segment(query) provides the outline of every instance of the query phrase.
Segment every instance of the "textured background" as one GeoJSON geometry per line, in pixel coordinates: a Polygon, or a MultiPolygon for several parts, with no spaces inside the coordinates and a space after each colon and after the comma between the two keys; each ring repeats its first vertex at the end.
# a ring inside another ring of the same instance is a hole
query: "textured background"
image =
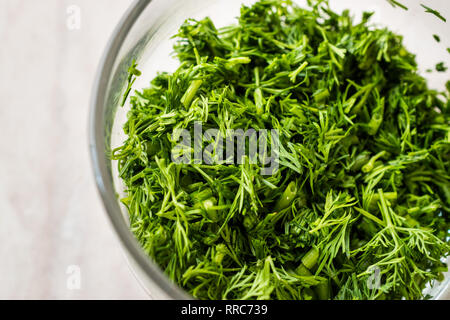
{"type": "Polygon", "coordinates": [[[123,0],[75,0],[71,1],[51,0],[0,0],[0,134],[0,298],[51,299],[62,299],[97,298],[101,299],[130,298],[147,298],[130,271],[108,221],[97,193],[89,160],[87,130],[90,92],[97,65],[110,34],[131,1],[123,0]],[[81,271],[81,290],[67,290],[67,270],[70,265],[78,265],[81,271]],[[66,9],[71,5],[77,5],[81,10],[81,28],[77,30],[68,30],[66,9]]]}
{"type": "MultiPolygon", "coordinates": [[[[0,0],[0,222],[0,299],[110,299],[147,298],[130,271],[98,197],[89,160],[87,137],[87,125],[90,92],[94,76],[101,54],[114,27],[131,2],[130,0],[39,0],[0,0]],[[67,27],[68,9],[73,4],[81,9],[80,30],[71,30],[67,27]],[[68,290],[68,269],[72,264],[81,269],[81,289],[68,290]]],[[[448,40],[449,24],[440,23],[436,18],[421,11],[407,16],[399,10],[385,10],[378,17],[394,26],[401,25],[409,36],[404,38],[411,50],[420,54],[417,58],[424,68],[432,67],[438,58],[450,62],[444,47],[450,47],[450,43],[441,43],[441,51],[430,50],[424,43],[431,43],[429,26],[438,28],[441,38],[448,40]]],[[[449,0],[425,0],[419,1],[434,7],[450,18],[449,0]]],[[[339,4],[354,8],[364,6],[365,1],[340,0],[339,4]]],[[[408,4],[417,4],[417,0],[403,0],[408,4]]],[[[367,9],[375,9],[373,1],[367,9]]],[[[441,79],[434,79],[434,83],[442,83],[441,79]]],[[[450,78],[448,73],[439,76],[450,78]]]]}

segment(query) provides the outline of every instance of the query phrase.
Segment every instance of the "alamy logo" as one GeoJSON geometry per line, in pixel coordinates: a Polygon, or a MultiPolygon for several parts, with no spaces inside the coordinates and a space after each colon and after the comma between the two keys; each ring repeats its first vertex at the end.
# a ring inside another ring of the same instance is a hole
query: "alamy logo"
{"type": "Polygon", "coordinates": [[[278,130],[274,129],[270,130],[264,129],[257,130],[253,129],[249,129],[245,131],[242,129],[229,129],[222,133],[219,129],[211,128],[203,131],[202,123],[198,121],[194,122],[193,139],[192,132],[186,129],[175,129],[172,135],[172,142],[176,143],[175,147],[172,149],[171,156],[172,161],[176,163],[193,164],[205,164],[209,165],[222,164],[236,164],[240,165],[246,162],[250,164],[259,164],[261,167],[261,175],[272,175],[276,173],[279,166],[278,159],[280,143],[278,130]]]}
{"type": "Polygon", "coordinates": [[[369,289],[379,289],[381,285],[381,271],[379,267],[375,266],[376,267],[370,267],[368,271],[370,272],[370,275],[366,281],[366,284],[369,289]]]}
{"type": "Polygon", "coordinates": [[[71,5],[66,8],[67,18],[66,23],[67,29],[72,31],[75,30],[79,30],[81,27],[81,10],[79,6],[75,5],[71,5]]]}
{"type": "Polygon", "coordinates": [[[77,290],[81,289],[81,268],[77,265],[71,265],[67,267],[66,272],[68,276],[66,281],[66,285],[68,290],[77,290]]]}

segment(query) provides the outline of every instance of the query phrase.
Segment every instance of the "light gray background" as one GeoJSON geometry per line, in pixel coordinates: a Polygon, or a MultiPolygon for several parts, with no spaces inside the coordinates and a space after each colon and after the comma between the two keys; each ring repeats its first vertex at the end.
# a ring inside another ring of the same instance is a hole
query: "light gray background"
{"type": "Polygon", "coordinates": [[[123,0],[75,0],[71,1],[51,0],[0,0],[0,209],[0,298],[51,299],[80,299],[147,298],[129,269],[118,242],[110,226],[97,193],[89,160],[87,130],[90,92],[97,65],[110,34],[131,1],[123,0]],[[67,277],[66,271],[69,265],[78,265],[81,269],[81,290],[68,290],[66,285],[67,277]],[[81,8],[81,29],[70,31],[66,25],[67,15],[66,8],[73,4],[81,8]]]}
{"type": "MultiPolygon", "coordinates": [[[[113,29],[132,0],[0,0],[0,241],[0,299],[119,299],[143,299],[148,298],[130,271],[104,212],[95,186],[88,152],[87,123],[92,83],[101,54],[113,29]],[[81,267],[81,290],[67,289],[67,268],[72,265],[81,267]],[[77,5],[81,10],[81,30],[67,29],[67,7],[77,5]]],[[[404,39],[411,50],[418,53],[418,61],[424,69],[432,67],[437,59],[449,61],[445,48],[450,46],[448,42],[449,26],[420,10],[407,15],[399,9],[378,11],[378,19],[389,22],[397,32],[400,27],[409,35],[404,39]],[[444,41],[440,44],[441,50],[430,50],[427,44],[437,45],[430,39],[432,30],[438,30],[444,41]]],[[[423,2],[441,11],[446,17],[450,19],[450,0],[403,0],[404,3],[416,6],[418,2],[423,2]]],[[[376,9],[370,0],[331,0],[352,7],[371,3],[366,9],[376,9]]],[[[448,72],[433,79],[431,83],[442,83],[442,77],[450,78],[448,72]]]]}

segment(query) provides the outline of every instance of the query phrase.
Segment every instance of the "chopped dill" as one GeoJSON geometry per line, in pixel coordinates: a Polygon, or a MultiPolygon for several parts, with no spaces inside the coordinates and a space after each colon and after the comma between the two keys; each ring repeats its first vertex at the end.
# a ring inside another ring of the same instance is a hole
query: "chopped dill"
{"type": "MultiPolygon", "coordinates": [[[[187,20],[179,30],[174,50],[181,64],[174,73],[158,73],[149,86],[130,97],[131,108],[124,129],[128,139],[112,152],[127,192],[122,201],[128,209],[131,229],[145,251],[173,281],[198,299],[423,299],[425,284],[441,279],[447,265],[440,260],[449,254],[450,171],[450,93],[429,89],[426,81],[418,72],[415,56],[404,47],[401,36],[370,24],[370,13],[364,13],[362,22],[354,23],[349,11],[339,14],[332,11],[325,0],[303,9],[290,1],[262,0],[251,6],[243,6],[236,24],[217,29],[211,19],[187,20]],[[271,176],[261,175],[261,166],[245,162],[241,164],[212,164],[178,163],[171,161],[170,154],[176,143],[171,134],[178,129],[193,131],[196,120],[206,128],[217,128],[225,134],[227,129],[276,129],[280,133],[279,170],[271,176]],[[376,268],[380,277],[377,286],[371,285],[376,268]]],[[[134,61],[130,68],[125,100],[139,71],[134,61]]],[[[395,0],[389,0],[391,4],[407,9],[395,0]]],[[[433,10],[422,5],[427,11],[445,19],[433,10]]]]}

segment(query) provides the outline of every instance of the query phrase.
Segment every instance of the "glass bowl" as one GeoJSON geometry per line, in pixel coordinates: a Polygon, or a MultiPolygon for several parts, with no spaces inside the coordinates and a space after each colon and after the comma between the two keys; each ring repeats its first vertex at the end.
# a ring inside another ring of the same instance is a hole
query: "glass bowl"
{"type": "MultiPolygon", "coordinates": [[[[171,282],[161,270],[143,251],[129,228],[127,211],[121,204],[119,199],[123,189],[117,173],[117,164],[109,159],[109,151],[123,142],[125,137],[121,127],[126,120],[127,106],[119,107],[124,90],[127,84],[127,70],[134,58],[143,74],[133,84],[133,89],[140,89],[147,86],[158,71],[173,71],[177,66],[176,60],[171,58],[172,46],[175,40],[171,39],[185,19],[192,18],[200,19],[207,16],[211,17],[218,27],[233,23],[239,14],[239,9],[242,4],[250,5],[254,0],[141,0],[133,3],[123,17],[113,33],[100,63],[92,94],[90,121],[90,151],[96,182],[106,210],[114,230],[122,244],[130,266],[139,281],[151,298],[158,299],[188,299],[193,298],[171,282]]],[[[369,5],[366,1],[354,0],[330,0],[331,7],[339,12],[349,7],[353,16],[360,17],[363,11],[375,11],[372,22],[385,26],[404,36],[406,47],[416,55],[420,70],[428,80],[431,88],[443,89],[446,81],[450,78],[449,72],[426,74],[425,70],[433,67],[437,62],[444,61],[449,65],[450,56],[445,46],[450,46],[450,34],[446,24],[432,15],[424,12],[417,1],[405,1],[411,8],[407,11],[392,7],[387,0],[372,0],[369,5]],[[438,34],[442,39],[438,44],[431,35],[438,34]]],[[[450,299],[449,276],[447,272],[444,282],[438,283],[427,289],[435,299],[450,299]]],[[[450,8],[447,0],[429,0],[427,4],[450,18],[450,8]]],[[[306,1],[293,1],[305,6],[306,1]]]]}

